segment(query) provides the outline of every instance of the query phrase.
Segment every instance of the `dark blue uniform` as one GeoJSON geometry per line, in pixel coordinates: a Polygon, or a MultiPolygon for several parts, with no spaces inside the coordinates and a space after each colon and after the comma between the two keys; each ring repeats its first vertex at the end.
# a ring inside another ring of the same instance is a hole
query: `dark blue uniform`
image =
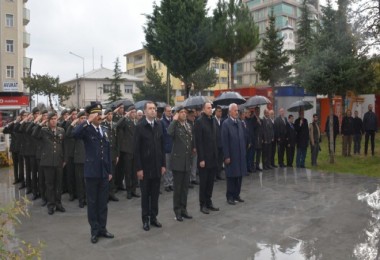
{"type": "Polygon", "coordinates": [[[97,130],[95,126],[90,124],[87,121],[77,126],[73,131],[73,137],[83,139],[86,153],[84,167],[84,174],[86,186],[86,192],[88,208],[88,220],[91,227],[91,235],[94,236],[102,235],[103,233],[107,232],[106,228],[108,207],[107,208],[109,184],[108,178],[111,173],[111,159],[109,139],[105,128],[99,126],[100,130],[97,130]]]}

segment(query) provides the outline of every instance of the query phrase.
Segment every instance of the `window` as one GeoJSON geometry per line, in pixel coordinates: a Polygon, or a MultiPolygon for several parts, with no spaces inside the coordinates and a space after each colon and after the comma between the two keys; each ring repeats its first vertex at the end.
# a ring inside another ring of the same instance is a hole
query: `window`
{"type": "Polygon", "coordinates": [[[103,93],[106,94],[110,93],[111,91],[112,85],[110,84],[103,84],[103,93]]]}
{"type": "Polygon", "coordinates": [[[13,40],[6,40],[6,51],[12,53],[14,52],[13,40]]]}
{"type": "Polygon", "coordinates": [[[14,78],[14,66],[7,66],[6,69],[6,77],[9,78],[14,78]]]}
{"type": "Polygon", "coordinates": [[[227,83],[227,77],[220,77],[220,78],[219,82],[222,83],[227,83]]]}
{"type": "Polygon", "coordinates": [[[133,85],[131,84],[125,84],[124,86],[124,90],[125,94],[133,94],[133,85]]]}
{"type": "Polygon", "coordinates": [[[9,27],[13,27],[14,25],[14,16],[11,14],[6,14],[6,26],[9,27]]]}
{"type": "Polygon", "coordinates": [[[227,65],[223,63],[221,64],[220,65],[220,69],[225,70],[227,69],[227,65]]]}

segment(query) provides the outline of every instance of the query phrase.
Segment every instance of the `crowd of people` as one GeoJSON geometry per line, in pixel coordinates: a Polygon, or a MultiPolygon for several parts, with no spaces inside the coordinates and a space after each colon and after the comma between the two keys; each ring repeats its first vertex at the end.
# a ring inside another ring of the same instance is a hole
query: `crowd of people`
{"type": "MultiPolygon", "coordinates": [[[[56,211],[65,212],[61,198],[62,193],[69,193],[69,202],[77,199],[79,208],[87,207],[88,220],[91,228],[91,242],[96,243],[99,237],[113,238],[115,236],[107,231],[107,201],[118,201],[117,193],[125,191],[127,199],[140,198],[143,229],[148,232],[151,226],[163,227],[158,220],[160,187],[162,178],[165,192],[173,192],[173,209],[176,220],[180,222],[192,218],[187,209],[187,190],[199,184],[199,201],[200,211],[205,214],[220,210],[213,203],[212,198],[214,182],[223,179],[223,170],[226,178],[226,200],[229,205],[245,202],[240,195],[243,177],[250,173],[265,171],[275,168],[293,167],[294,157],[296,167],[304,169],[308,147],[310,147],[312,165],[317,166],[318,154],[320,150],[321,133],[318,115],[314,114],[310,124],[304,117],[304,111],[300,109],[297,120],[292,113],[286,117],[284,108],[280,108],[276,118],[273,110],[265,109],[261,118],[260,106],[240,110],[236,104],[229,104],[228,114],[223,117],[222,107],[216,106],[213,110],[211,102],[205,102],[201,110],[190,109],[180,106],[173,110],[168,104],[161,115],[157,115],[156,103],[148,101],[144,107],[144,111],[136,110],[134,106],[125,107],[121,104],[115,108],[104,110],[100,104],[94,104],[82,109],[63,110],[59,116],[56,111],[39,110],[36,106],[31,112],[21,111],[15,120],[4,127],[3,133],[11,135],[11,149],[14,166],[14,184],[20,184],[19,189],[26,189],[26,194],[32,194],[33,201],[41,198],[42,206],[47,206],[48,215],[53,215],[56,211]],[[277,151],[277,166],[274,160],[277,151]]],[[[333,115],[333,126],[330,128],[330,120],[326,120],[326,135],[329,143],[333,142],[334,151],[337,134],[342,134],[342,156],[351,156],[351,146],[354,141],[353,154],[360,154],[361,146],[361,137],[365,134],[365,144],[364,155],[368,154],[368,142],[371,141],[371,151],[374,156],[374,138],[377,131],[377,118],[370,104],[362,120],[355,110],[353,118],[350,109],[346,112],[340,125],[337,115],[333,115]]]]}

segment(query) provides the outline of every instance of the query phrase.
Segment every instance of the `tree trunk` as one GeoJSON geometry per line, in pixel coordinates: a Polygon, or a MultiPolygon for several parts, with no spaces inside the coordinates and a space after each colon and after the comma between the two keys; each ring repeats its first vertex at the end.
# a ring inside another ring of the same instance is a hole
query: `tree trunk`
{"type": "Polygon", "coordinates": [[[167,104],[170,104],[170,73],[168,68],[167,70],[166,81],[167,85],[166,94],[167,104]]]}
{"type": "Polygon", "coordinates": [[[189,83],[187,78],[184,78],[185,94],[185,96],[186,100],[189,96],[192,84],[190,82],[189,83]]]}
{"type": "Polygon", "coordinates": [[[328,137],[330,141],[329,143],[330,157],[330,163],[333,164],[335,163],[335,159],[334,152],[335,154],[334,147],[334,135],[333,128],[334,130],[333,113],[333,102],[332,96],[329,95],[329,113],[330,111],[329,120],[329,137],[328,137]]]}
{"type": "Polygon", "coordinates": [[[48,98],[51,110],[54,111],[54,108],[52,102],[51,94],[48,94],[48,98]]]}
{"type": "Polygon", "coordinates": [[[235,84],[234,83],[235,77],[233,69],[234,63],[233,61],[230,62],[231,66],[231,69],[230,74],[231,82],[230,89],[234,89],[235,88],[235,84]]]}

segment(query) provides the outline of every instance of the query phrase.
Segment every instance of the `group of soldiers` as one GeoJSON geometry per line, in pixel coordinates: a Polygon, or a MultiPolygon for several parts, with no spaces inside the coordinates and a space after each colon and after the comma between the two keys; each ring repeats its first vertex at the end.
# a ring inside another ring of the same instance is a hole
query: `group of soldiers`
{"type": "MultiPolygon", "coordinates": [[[[61,194],[67,192],[71,201],[78,199],[80,209],[88,203],[95,204],[88,209],[89,220],[92,230],[91,242],[96,243],[98,235],[114,238],[103,226],[101,231],[97,230],[99,224],[92,218],[98,214],[107,214],[106,206],[103,213],[92,211],[101,207],[109,201],[119,201],[115,194],[120,191],[126,191],[126,199],[141,198],[143,229],[148,231],[151,225],[158,227],[163,226],[157,220],[161,178],[163,175],[164,191],[169,192],[173,191],[173,210],[178,221],[192,218],[187,211],[187,189],[199,185],[199,200],[201,213],[207,214],[220,209],[213,205],[212,196],[214,181],[223,180],[222,173],[224,167],[227,183],[226,201],[231,205],[244,201],[240,196],[242,179],[247,173],[273,169],[279,167],[292,167],[296,152],[296,167],[304,168],[307,149],[310,144],[312,165],[317,165],[317,160],[321,135],[317,114],[313,114],[313,120],[309,123],[304,117],[304,112],[301,108],[295,121],[293,115],[285,116],[285,110],[281,107],[276,118],[273,110],[265,109],[261,118],[260,106],[238,110],[237,104],[231,104],[228,109],[228,117],[219,105],[213,111],[211,102],[206,102],[201,110],[178,107],[174,112],[168,104],[160,116],[154,102],[147,102],[144,108],[144,112],[136,110],[134,106],[125,107],[121,104],[115,108],[102,110],[101,105],[93,105],[81,110],[75,108],[62,111],[59,116],[56,112],[33,108],[31,112],[21,111],[14,121],[5,126],[4,133],[11,135],[11,150],[14,167],[14,184],[21,183],[19,189],[26,189],[26,194],[33,194],[32,200],[42,198],[42,206],[47,205],[49,215],[56,211],[65,212],[61,199],[61,194]],[[98,206],[93,198],[99,190],[108,192],[98,206]],[[104,183],[92,184],[93,177],[107,180],[107,189],[100,188],[104,183]],[[274,163],[277,149],[278,166],[274,163]],[[141,195],[136,191],[138,186],[141,190],[141,195]],[[97,166],[98,161],[103,162],[97,166]]],[[[377,119],[370,105],[359,130],[361,134],[366,133],[366,154],[368,138],[373,140],[377,127],[377,119]]],[[[354,121],[358,121],[357,114],[354,120],[348,112],[340,128],[344,137],[344,146],[351,143],[351,139],[346,131],[356,131],[354,121]]],[[[349,156],[350,146],[343,151],[349,156]]],[[[335,142],[335,115],[334,117],[334,146],[335,142]]]]}

